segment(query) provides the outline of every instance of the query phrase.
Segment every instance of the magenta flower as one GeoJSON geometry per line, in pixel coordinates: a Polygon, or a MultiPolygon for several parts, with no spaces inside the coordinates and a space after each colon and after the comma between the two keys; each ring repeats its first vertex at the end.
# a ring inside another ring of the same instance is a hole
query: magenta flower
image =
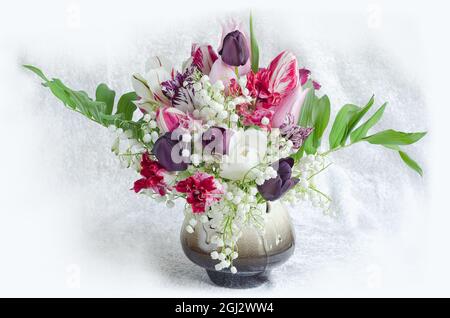
{"type": "Polygon", "coordinates": [[[220,185],[214,178],[213,176],[201,172],[197,172],[192,176],[180,181],[176,184],[175,188],[178,192],[186,194],[186,201],[191,205],[193,213],[204,213],[209,206],[221,199],[223,192],[220,185]]]}
{"type": "Polygon", "coordinates": [[[247,76],[247,87],[253,97],[257,98],[257,104],[265,108],[269,108],[278,106],[282,99],[288,95],[297,87],[299,80],[299,76],[297,68],[297,61],[295,57],[291,52],[284,51],[276,57],[272,61],[267,69],[261,69],[255,74],[251,71],[247,76]]]}

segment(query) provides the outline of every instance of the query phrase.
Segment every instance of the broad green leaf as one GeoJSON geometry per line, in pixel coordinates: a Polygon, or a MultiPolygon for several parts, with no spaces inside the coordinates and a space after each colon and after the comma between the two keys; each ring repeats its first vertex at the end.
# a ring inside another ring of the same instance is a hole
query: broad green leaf
{"type": "Polygon", "coordinates": [[[351,133],[350,138],[351,142],[353,143],[358,141],[365,137],[366,137],[367,133],[369,130],[371,128],[380,120],[384,112],[387,103],[385,103],[364,123],[351,133]]]}
{"type": "Polygon", "coordinates": [[[421,176],[423,176],[423,172],[422,169],[418,163],[408,156],[405,152],[401,151],[399,151],[399,154],[401,158],[410,168],[414,170],[421,176]]]}
{"type": "Polygon", "coordinates": [[[105,114],[109,114],[108,115],[112,114],[114,103],[115,95],[115,91],[111,90],[106,84],[102,83],[97,86],[96,93],[96,101],[104,102],[106,105],[105,114]]]}
{"type": "Polygon", "coordinates": [[[312,115],[312,111],[315,107],[318,102],[318,98],[316,97],[314,89],[309,89],[309,90],[305,98],[305,100],[301,108],[300,112],[298,125],[302,127],[309,127],[313,126],[312,115]]]}
{"type": "Polygon", "coordinates": [[[254,32],[252,15],[250,13],[250,35],[251,55],[251,68],[254,73],[257,73],[259,69],[259,49],[254,32]]]}
{"type": "Polygon", "coordinates": [[[348,127],[355,115],[359,112],[361,108],[355,105],[350,104],[346,104],[341,108],[336,116],[335,120],[332,127],[329,137],[329,141],[330,149],[334,149],[341,145],[342,141],[345,140],[346,134],[347,136],[348,127]]]}
{"type": "Polygon", "coordinates": [[[320,145],[322,136],[328,124],[330,116],[330,102],[328,97],[329,96],[325,95],[320,98],[315,106],[312,110],[312,120],[314,124],[314,129],[312,134],[313,136],[313,144],[316,150],[320,145]]]}
{"type": "Polygon", "coordinates": [[[416,142],[425,136],[426,132],[407,133],[403,132],[397,131],[390,129],[391,130],[386,130],[364,138],[361,140],[365,140],[372,144],[389,145],[408,145],[416,142]]]}
{"type": "Polygon", "coordinates": [[[133,114],[137,107],[136,106],[133,102],[137,99],[137,96],[135,92],[130,92],[121,96],[118,102],[116,115],[117,114],[123,114],[125,120],[131,120],[133,116],[133,114]]]}

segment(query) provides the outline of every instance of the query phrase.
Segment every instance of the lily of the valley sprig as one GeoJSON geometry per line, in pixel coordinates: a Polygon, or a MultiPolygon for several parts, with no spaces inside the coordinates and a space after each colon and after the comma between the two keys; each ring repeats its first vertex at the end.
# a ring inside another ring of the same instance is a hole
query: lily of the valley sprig
{"type": "Polygon", "coordinates": [[[181,67],[176,68],[162,56],[152,57],[147,64],[147,69],[131,76],[133,91],[123,94],[115,105],[115,92],[104,84],[98,85],[93,99],[83,91],[72,90],[58,79],[48,79],[38,68],[28,65],[24,66],[40,77],[46,87],[69,108],[110,129],[115,135],[112,150],[125,166],[135,169],[139,175],[131,188],[136,192],[148,196],[172,206],[177,199],[185,200],[185,213],[191,218],[185,230],[191,234],[199,221],[214,232],[211,240],[216,248],[210,256],[217,261],[216,269],[237,272],[233,262],[239,255],[237,243],[244,227],[253,226],[263,231],[268,201],[281,200],[294,203],[300,200],[307,200],[328,211],[331,200],[316,184],[315,177],[329,167],[328,154],[359,142],[367,142],[398,152],[400,157],[409,167],[422,174],[421,167],[400,148],[416,142],[426,133],[408,133],[391,130],[370,133],[387,108],[385,103],[369,116],[369,112],[374,104],[373,96],[365,106],[347,104],[339,110],[329,132],[328,141],[329,149],[321,145],[330,120],[330,99],[320,93],[322,88],[293,52],[283,51],[276,55],[266,67],[259,67],[260,53],[251,19],[249,29],[239,23],[231,22],[224,25],[219,46],[193,43],[190,54],[181,67]]]}

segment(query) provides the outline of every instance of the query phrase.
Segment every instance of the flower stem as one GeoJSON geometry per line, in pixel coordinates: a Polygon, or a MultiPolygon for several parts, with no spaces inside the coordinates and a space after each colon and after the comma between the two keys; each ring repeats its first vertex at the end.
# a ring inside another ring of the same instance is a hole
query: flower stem
{"type": "Polygon", "coordinates": [[[307,178],[307,180],[313,179],[312,178],[328,168],[328,167],[332,165],[332,163],[330,163],[324,167],[307,178]]]}
{"type": "Polygon", "coordinates": [[[310,189],[318,193],[323,196],[329,201],[331,202],[332,201],[330,197],[324,193],[319,190],[315,188],[310,186],[309,189],[310,189]]]}

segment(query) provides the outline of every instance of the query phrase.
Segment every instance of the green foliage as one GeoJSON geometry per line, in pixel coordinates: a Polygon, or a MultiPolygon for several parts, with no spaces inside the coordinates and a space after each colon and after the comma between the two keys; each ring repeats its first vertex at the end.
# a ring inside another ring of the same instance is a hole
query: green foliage
{"type": "Polygon", "coordinates": [[[252,15],[250,15],[250,35],[251,55],[251,68],[254,73],[257,73],[259,69],[259,49],[254,32],[252,15]]]}
{"type": "Polygon", "coordinates": [[[134,92],[124,94],[119,100],[116,113],[112,115],[114,104],[115,92],[109,88],[106,84],[99,84],[96,90],[96,100],[91,99],[85,91],[76,91],[63,84],[61,80],[53,78],[49,80],[40,69],[30,65],[23,66],[37,75],[44,81],[43,86],[48,87],[51,91],[65,106],[106,127],[110,125],[114,125],[123,129],[133,131],[133,135],[138,135],[140,123],[132,121],[132,116],[137,107],[132,103],[137,97],[134,92]]]}
{"type": "Polygon", "coordinates": [[[130,92],[121,96],[118,102],[117,106],[117,110],[116,114],[121,114],[125,120],[132,120],[133,114],[137,107],[136,106],[133,102],[133,101],[137,99],[137,96],[135,92],[130,92]]]}
{"type": "Polygon", "coordinates": [[[359,107],[355,105],[351,104],[344,105],[339,111],[336,117],[334,122],[329,136],[329,140],[330,148],[334,149],[340,146],[344,146],[350,134],[354,128],[359,122],[362,118],[372,106],[374,102],[374,97],[372,97],[367,104],[363,107],[359,107]]]}
{"type": "Polygon", "coordinates": [[[114,104],[115,95],[115,91],[111,90],[106,84],[103,83],[99,85],[98,86],[96,90],[96,101],[103,102],[107,105],[106,106],[105,113],[111,115],[113,110],[114,104]]]}
{"type": "Polygon", "coordinates": [[[351,133],[350,138],[351,142],[353,143],[358,141],[365,137],[366,137],[368,130],[374,126],[381,118],[384,112],[387,103],[384,103],[368,120],[355,130],[351,133]]]}
{"type": "Polygon", "coordinates": [[[363,140],[367,141],[372,144],[387,145],[409,145],[416,142],[426,135],[426,132],[407,133],[394,130],[390,129],[388,130],[382,131],[370,136],[363,138],[363,140]]]}
{"type": "Polygon", "coordinates": [[[300,111],[298,125],[302,127],[311,127],[313,123],[312,120],[312,112],[314,108],[317,104],[318,103],[318,99],[316,95],[315,94],[315,90],[311,87],[308,87],[308,85],[305,85],[305,89],[309,88],[309,90],[306,96],[303,104],[300,111]]]}
{"type": "MultiPolygon", "coordinates": [[[[329,145],[330,149],[325,154],[335,151],[361,141],[365,141],[374,144],[382,145],[397,152],[404,163],[421,175],[423,173],[421,167],[409,155],[399,148],[399,145],[409,145],[420,140],[427,133],[423,132],[408,133],[392,130],[386,130],[367,136],[369,130],[379,122],[384,113],[387,103],[385,103],[367,120],[358,126],[359,123],[374,104],[374,95],[363,108],[352,104],[345,104],[338,112],[333,123],[329,136],[329,145]],[[350,136],[350,143],[346,143],[350,136]]],[[[330,117],[330,103],[329,98],[325,95],[320,98],[316,97],[314,89],[310,89],[306,97],[300,113],[299,121],[299,125],[303,127],[314,127],[314,131],[307,139],[299,150],[292,156],[295,160],[299,160],[304,154],[315,154],[320,146],[323,134],[327,127],[330,117]]]]}
{"type": "Polygon", "coordinates": [[[421,176],[423,176],[423,172],[421,167],[420,167],[418,163],[408,156],[405,152],[401,151],[398,151],[399,154],[401,158],[410,168],[414,170],[421,176]]]}

